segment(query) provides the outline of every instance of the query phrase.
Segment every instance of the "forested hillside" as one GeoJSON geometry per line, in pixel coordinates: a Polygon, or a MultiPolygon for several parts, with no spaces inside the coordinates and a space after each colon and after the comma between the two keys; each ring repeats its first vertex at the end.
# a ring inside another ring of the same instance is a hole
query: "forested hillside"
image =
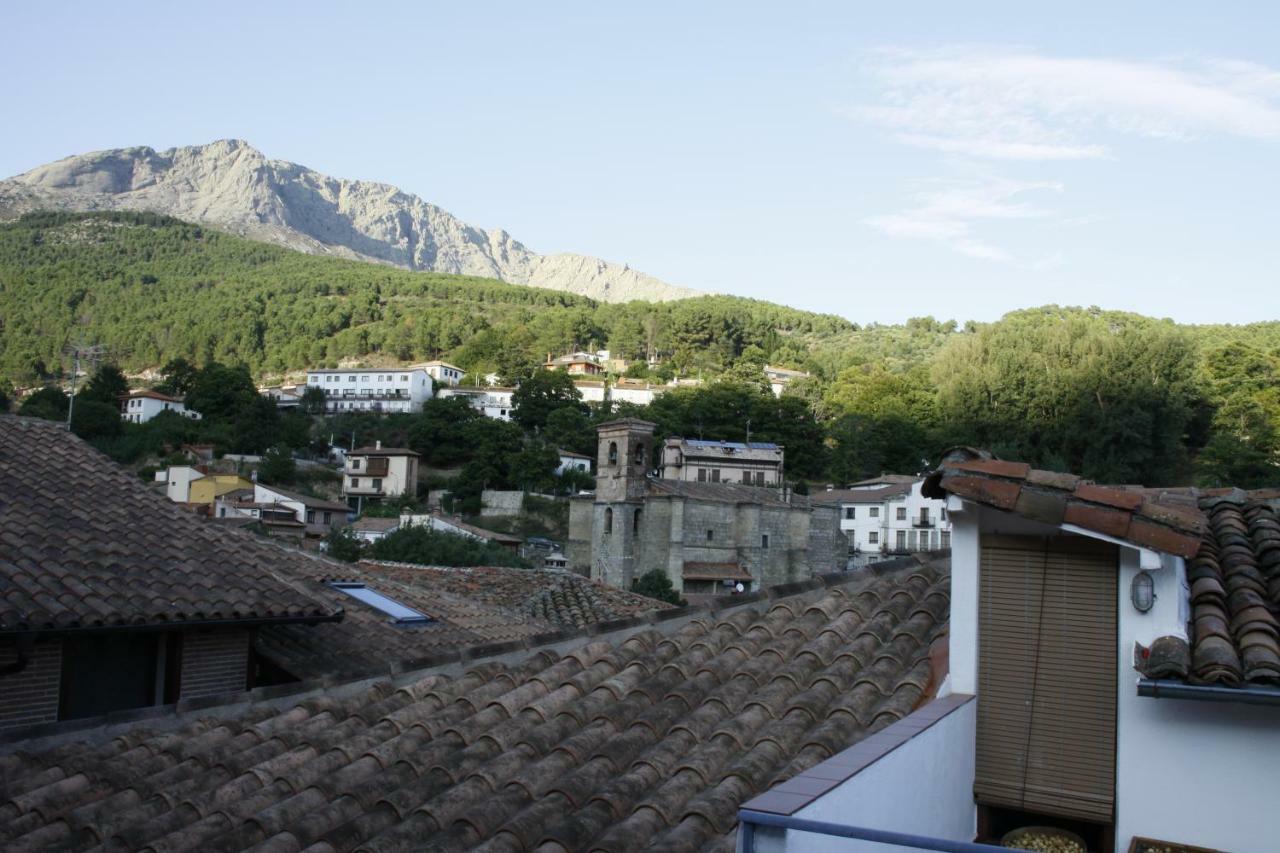
{"type": "MultiPolygon", "coordinates": [[[[860,326],[843,319],[735,297],[708,297],[656,304],[602,305],[581,297],[482,279],[416,272],[294,253],[151,214],[41,214],[0,226],[0,381],[27,386],[57,378],[67,367],[63,349],[71,338],[102,343],[120,367],[135,371],[184,359],[198,365],[243,363],[258,377],[355,358],[372,365],[444,357],[476,374],[495,371],[512,380],[528,377],[548,353],[607,347],[618,357],[641,360],[629,373],[657,380],[700,374],[708,386],[670,392],[645,412],[665,433],[699,434],[709,438],[777,440],[787,444],[789,469],[804,480],[846,482],[887,471],[911,473],[925,469],[949,443],[981,445],[1002,455],[1115,483],[1280,486],[1280,321],[1238,326],[1187,326],[1122,312],[1049,306],[1010,313],[994,324],[917,319],[900,326],[860,326]],[[811,371],[777,402],[760,386],[765,362],[811,371]]],[[[580,414],[525,426],[530,436],[556,425],[560,447],[590,444],[590,425],[580,414]]],[[[265,442],[235,437],[239,447],[265,442]]]]}

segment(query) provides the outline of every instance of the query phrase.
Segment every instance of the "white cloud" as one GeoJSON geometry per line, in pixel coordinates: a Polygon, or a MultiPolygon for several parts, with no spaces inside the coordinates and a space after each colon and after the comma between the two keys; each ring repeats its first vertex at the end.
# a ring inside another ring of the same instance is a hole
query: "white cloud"
{"type": "Polygon", "coordinates": [[[1164,63],[1084,58],[1055,58],[1024,51],[953,49],[931,53],[884,51],[870,69],[881,88],[879,103],[850,110],[855,116],[890,129],[906,144],[975,158],[1010,160],[1060,160],[1107,157],[1108,147],[1095,136],[1105,131],[1165,139],[1187,139],[1214,133],[1259,139],[1280,139],[1280,72],[1257,64],[1228,60],[1164,63]]]}
{"type": "Polygon", "coordinates": [[[915,194],[913,206],[895,213],[867,218],[864,222],[891,237],[927,240],[940,243],[964,255],[985,260],[1006,261],[1013,259],[1011,253],[991,243],[975,232],[981,222],[1036,219],[1053,215],[1050,211],[1021,200],[1026,193],[1062,190],[1061,185],[1053,182],[1021,182],[998,178],[984,180],[932,182],[915,194]]]}

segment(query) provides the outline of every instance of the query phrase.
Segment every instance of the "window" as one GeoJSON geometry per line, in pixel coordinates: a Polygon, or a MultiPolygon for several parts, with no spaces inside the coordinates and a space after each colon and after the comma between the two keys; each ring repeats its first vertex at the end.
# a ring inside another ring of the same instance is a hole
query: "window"
{"type": "Polygon", "coordinates": [[[762,534],[761,539],[761,549],[769,549],[769,534],[762,534]]]}
{"type": "Polygon", "coordinates": [[[358,458],[354,458],[352,461],[352,466],[353,470],[359,470],[362,463],[362,459],[358,458]]]}
{"type": "Polygon", "coordinates": [[[314,524],[316,520],[316,514],[314,510],[307,510],[306,515],[306,522],[309,524],[314,524]]]}
{"type": "Polygon", "coordinates": [[[612,508],[606,508],[604,518],[604,534],[608,535],[612,533],[613,523],[613,512],[612,508]]]}
{"type": "Polygon", "coordinates": [[[869,510],[869,516],[872,518],[878,518],[880,513],[880,507],[870,507],[869,510]]]}
{"type": "Polygon", "coordinates": [[[906,531],[902,530],[898,530],[896,537],[896,545],[898,551],[906,551],[906,531]]]}
{"type": "Polygon", "coordinates": [[[608,452],[608,465],[616,465],[618,460],[618,450],[616,442],[610,442],[608,452]]]}
{"type": "Polygon", "coordinates": [[[360,487],[360,479],[353,477],[351,480],[351,488],[356,489],[360,487]]]}
{"type": "Polygon", "coordinates": [[[764,472],[756,472],[755,478],[756,480],[756,485],[761,486],[765,486],[765,476],[764,472]]]}
{"type": "Polygon", "coordinates": [[[641,517],[642,510],[638,508],[634,511],[633,520],[633,534],[638,534],[640,529],[641,517]]]}
{"type": "Polygon", "coordinates": [[[226,508],[224,505],[223,507],[219,507],[219,517],[225,517],[226,515],[226,508]]]}
{"type": "Polygon", "coordinates": [[[323,514],[323,523],[326,525],[330,525],[332,521],[332,513],[329,511],[325,511],[323,514]]]}
{"type": "Polygon", "coordinates": [[[868,533],[868,544],[875,545],[879,543],[879,532],[873,531],[868,533]]]}
{"type": "Polygon", "coordinates": [[[697,471],[697,478],[699,482],[707,482],[707,470],[703,468],[699,468],[697,471]]]}
{"type": "Polygon", "coordinates": [[[946,508],[940,508],[940,517],[942,522],[946,522],[948,517],[946,508]]]}
{"type": "Polygon", "coordinates": [[[950,531],[944,530],[941,533],[941,538],[940,547],[943,549],[949,549],[951,546],[951,535],[950,531]]]}
{"type": "Polygon", "coordinates": [[[711,482],[716,483],[720,482],[721,473],[720,469],[711,469],[711,482]]]}
{"type": "Polygon", "coordinates": [[[402,625],[423,624],[432,621],[429,617],[397,601],[368,588],[364,583],[344,583],[335,582],[328,584],[333,588],[391,617],[393,623],[402,625]]]}
{"type": "Polygon", "coordinates": [[[357,378],[356,376],[352,375],[350,376],[349,377],[349,381],[352,382],[356,382],[357,378]]]}
{"type": "Polygon", "coordinates": [[[406,382],[409,380],[409,376],[406,374],[407,375],[402,375],[399,377],[399,381],[402,382],[406,382]]]}
{"type": "Polygon", "coordinates": [[[856,507],[845,507],[845,519],[851,520],[856,518],[856,507]]]}
{"type": "Polygon", "coordinates": [[[366,383],[369,382],[371,377],[368,375],[364,375],[361,377],[361,381],[366,383]]]}
{"type": "Polygon", "coordinates": [[[906,520],[907,516],[905,507],[898,507],[896,510],[896,520],[906,520]]]}
{"type": "Polygon", "coordinates": [[[378,491],[382,490],[382,478],[374,478],[372,482],[372,486],[373,490],[378,491]]]}
{"type": "Polygon", "coordinates": [[[706,529],[706,540],[710,542],[714,540],[714,529],[706,529]]]}
{"type": "Polygon", "coordinates": [[[920,511],[920,523],[923,525],[928,525],[930,522],[930,518],[929,509],[926,507],[922,507],[920,511]]]}
{"type": "Polygon", "coordinates": [[[636,446],[634,457],[634,461],[637,466],[645,466],[645,448],[642,442],[636,446]]]}

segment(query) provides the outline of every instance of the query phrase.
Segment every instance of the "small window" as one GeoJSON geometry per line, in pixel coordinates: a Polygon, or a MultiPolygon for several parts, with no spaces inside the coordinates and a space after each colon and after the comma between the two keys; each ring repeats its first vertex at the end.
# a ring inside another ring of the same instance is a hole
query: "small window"
{"type": "Polygon", "coordinates": [[[429,617],[390,598],[368,588],[362,583],[331,582],[330,586],[391,617],[393,623],[402,625],[423,624],[433,621],[429,617]]]}
{"type": "Polygon", "coordinates": [[[716,483],[720,482],[721,477],[721,473],[720,469],[711,469],[711,482],[716,483]]]}
{"type": "Polygon", "coordinates": [[[845,510],[845,519],[851,520],[856,518],[856,508],[852,507],[847,507],[845,510]]]}
{"type": "Polygon", "coordinates": [[[364,375],[361,377],[361,381],[366,383],[369,382],[371,377],[368,375],[364,375]]]}
{"type": "Polygon", "coordinates": [[[618,450],[616,442],[610,442],[608,452],[608,465],[616,465],[618,461],[618,450]]]}
{"type": "Polygon", "coordinates": [[[873,545],[878,544],[879,540],[879,535],[877,531],[873,531],[868,533],[868,543],[873,545]]]}
{"type": "Polygon", "coordinates": [[[329,511],[325,511],[323,514],[323,523],[326,525],[330,525],[332,521],[332,513],[329,511]]]}
{"type": "Polygon", "coordinates": [[[706,529],[706,540],[710,542],[714,540],[714,529],[706,529]]]}
{"type": "Polygon", "coordinates": [[[757,487],[758,486],[765,486],[765,472],[756,472],[755,477],[757,487]]]}
{"type": "Polygon", "coordinates": [[[634,511],[633,520],[633,534],[638,534],[640,529],[642,510],[638,508],[634,511]]]}
{"type": "Polygon", "coordinates": [[[353,477],[351,480],[351,488],[355,489],[360,487],[360,479],[353,477]]]}
{"type": "Polygon", "coordinates": [[[356,382],[357,378],[356,376],[352,375],[350,376],[349,377],[349,381],[352,382],[356,382]]]}
{"type": "Polygon", "coordinates": [[[354,458],[352,461],[352,469],[356,470],[360,469],[362,462],[361,458],[354,458]]]}
{"type": "Polygon", "coordinates": [[[769,534],[762,534],[761,539],[761,549],[769,549],[769,534]]]}
{"type": "Polygon", "coordinates": [[[703,468],[699,468],[697,471],[697,478],[699,482],[707,482],[707,470],[703,468]]]}
{"type": "Polygon", "coordinates": [[[374,478],[372,482],[372,486],[373,490],[377,491],[381,491],[382,487],[382,478],[374,478]]]}
{"type": "Polygon", "coordinates": [[[612,533],[613,523],[613,512],[612,508],[606,508],[604,518],[604,534],[608,535],[612,533]]]}
{"type": "Polygon", "coordinates": [[[636,447],[634,455],[634,463],[639,466],[644,466],[645,462],[645,448],[643,443],[639,443],[636,447]]]}
{"type": "Polygon", "coordinates": [[[896,510],[896,520],[906,520],[907,516],[905,507],[898,507],[896,510]]]}
{"type": "Polygon", "coordinates": [[[905,551],[907,546],[906,543],[906,531],[902,530],[898,530],[896,534],[896,546],[898,551],[905,551]]]}
{"type": "Polygon", "coordinates": [[[872,518],[878,518],[880,513],[880,507],[870,507],[869,510],[869,516],[872,518]]]}
{"type": "Polygon", "coordinates": [[[406,375],[402,375],[398,378],[400,382],[408,382],[410,376],[406,375]]]}
{"type": "Polygon", "coordinates": [[[943,549],[949,549],[951,546],[951,535],[950,531],[944,530],[941,532],[940,547],[943,549]]]}
{"type": "Polygon", "coordinates": [[[942,522],[946,522],[948,519],[947,511],[946,508],[940,508],[940,518],[942,522]]]}
{"type": "Polygon", "coordinates": [[[306,522],[309,524],[314,524],[316,520],[316,514],[314,510],[307,510],[306,515],[306,522]]]}

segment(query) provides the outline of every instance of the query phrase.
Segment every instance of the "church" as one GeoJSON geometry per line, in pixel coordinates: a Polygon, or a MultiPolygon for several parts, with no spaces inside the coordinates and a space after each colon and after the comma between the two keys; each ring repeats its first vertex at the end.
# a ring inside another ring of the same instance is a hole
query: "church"
{"type": "MultiPolygon", "coordinates": [[[[844,569],[849,545],[840,527],[838,506],[812,504],[808,497],[788,491],[784,481],[771,479],[767,485],[755,485],[755,475],[713,480],[672,466],[672,449],[683,445],[671,438],[663,448],[655,448],[655,424],[628,417],[599,425],[596,491],[571,500],[569,539],[566,553],[569,568],[614,586],[628,589],[633,579],[655,568],[666,572],[676,590],[693,599],[772,586],[844,569]],[[661,454],[663,464],[660,477],[655,467],[661,454]]],[[[751,456],[763,446],[715,442],[715,453],[723,458],[751,456]]],[[[769,444],[770,454],[776,450],[776,470],[780,473],[782,448],[769,444]]]]}

